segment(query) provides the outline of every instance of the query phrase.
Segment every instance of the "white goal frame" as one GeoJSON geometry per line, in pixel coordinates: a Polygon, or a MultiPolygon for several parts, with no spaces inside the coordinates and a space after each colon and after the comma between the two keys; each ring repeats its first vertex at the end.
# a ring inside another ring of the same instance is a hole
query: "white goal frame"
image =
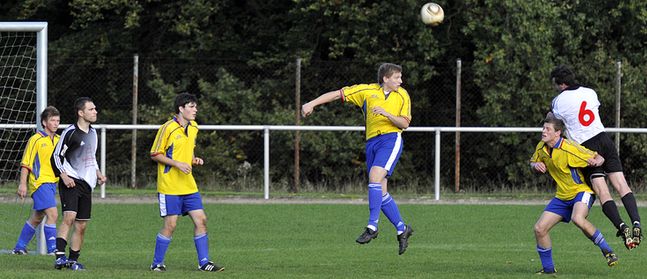
{"type": "Polygon", "coordinates": [[[48,22],[0,22],[0,32],[36,32],[36,45],[37,49],[36,56],[36,92],[37,96],[36,111],[36,123],[37,127],[41,128],[40,113],[47,107],[47,64],[48,26],[48,22]]]}
{"type": "MultiPolygon", "coordinates": [[[[35,124],[37,128],[42,128],[40,117],[40,113],[47,107],[47,70],[48,22],[28,22],[0,22],[0,32],[36,32],[36,109],[35,113],[36,117],[36,122],[35,124]]],[[[47,217],[46,216],[36,230],[36,242],[38,253],[42,255],[46,254],[47,250],[43,224],[45,223],[47,217]]],[[[21,218],[25,216],[18,216],[21,218]]]]}

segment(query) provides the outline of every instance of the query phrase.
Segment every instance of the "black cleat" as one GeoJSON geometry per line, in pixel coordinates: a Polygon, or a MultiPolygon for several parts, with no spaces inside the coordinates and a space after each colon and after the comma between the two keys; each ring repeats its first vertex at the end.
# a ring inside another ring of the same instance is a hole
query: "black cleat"
{"type": "Polygon", "coordinates": [[[356,239],[356,242],[360,244],[364,244],[368,243],[373,239],[377,238],[378,234],[378,231],[374,231],[369,228],[366,228],[364,232],[356,239]]]}
{"type": "Polygon", "coordinates": [[[199,270],[209,272],[219,272],[224,270],[224,267],[217,266],[217,265],[210,261],[208,261],[208,262],[198,267],[199,270]]]}
{"type": "Polygon", "coordinates": [[[55,269],[56,269],[60,270],[64,268],[68,268],[71,264],[71,262],[67,260],[68,259],[64,256],[61,257],[57,258],[56,257],[54,264],[55,269]]]}
{"type": "Polygon", "coordinates": [[[608,266],[611,267],[612,267],[618,264],[618,258],[616,254],[614,253],[607,253],[604,255],[607,261],[608,266]]]}
{"type": "Polygon", "coordinates": [[[636,223],[633,228],[633,238],[634,248],[639,245],[640,245],[643,235],[642,236],[641,228],[640,224],[636,223]]]}
{"type": "Polygon", "coordinates": [[[624,225],[617,232],[616,236],[621,237],[624,243],[625,247],[629,250],[635,248],[635,244],[633,240],[633,236],[631,230],[628,226],[624,225]]]}
{"type": "Polygon", "coordinates": [[[413,229],[409,226],[407,225],[403,233],[397,236],[397,239],[399,243],[399,255],[402,255],[406,250],[408,246],[408,241],[409,237],[414,233],[413,229]]]}
{"type": "Polygon", "coordinates": [[[151,271],[161,272],[165,272],[167,270],[165,265],[163,264],[154,264],[156,265],[151,265],[150,268],[151,271]]]}
{"type": "Polygon", "coordinates": [[[11,252],[11,254],[16,255],[27,255],[28,253],[26,249],[13,249],[11,252]]]}

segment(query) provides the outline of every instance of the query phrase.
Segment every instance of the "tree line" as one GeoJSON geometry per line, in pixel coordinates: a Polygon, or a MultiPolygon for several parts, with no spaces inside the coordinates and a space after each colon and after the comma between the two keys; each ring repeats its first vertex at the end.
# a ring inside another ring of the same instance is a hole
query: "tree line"
{"type": "MultiPolygon", "coordinates": [[[[404,86],[412,96],[413,126],[453,126],[455,117],[456,58],[462,60],[462,126],[538,127],[555,94],[548,79],[549,71],[557,64],[572,65],[581,83],[596,90],[602,103],[601,114],[606,127],[614,127],[616,63],[622,62],[621,127],[645,127],[647,59],[647,1],[605,1],[487,0],[437,1],[445,10],[445,22],[435,27],[425,26],[419,19],[420,1],[347,1],[331,0],[309,1],[132,1],[110,0],[88,1],[8,1],[0,4],[2,20],[43,20],[49,22],[49,101],[63,112],[63,122],[73,120],[72,101],[79,96],[92,96],[101,110],[100,123],[131,123],[132,54],[141,56],[139,124],[159,124],[169,118],[173,95],[185,91],[196,93],[200,100],[198,121],[202,124],[258,124],[293,125],[295,121],[295,59],[302,58],[301,98],[305,102],[325,92],[353,84],[375,82],[377,65],[383,62],[399,63],[404,67],[404,86]]],[[[490,190],[494,183],[513,187],[530,183],[527,161],[538,138],[534,134],[506,133],[467,138],[460,149],[464,167],[461,179],[479,189],[490,190]]],[[[362,136],[355,133],[303,133],[301,174],[304,180],[326,185],[329,190],[338,190],[342,183],[364,175],[362,136]]],[[[214,181],[234,181],[240,179],[240,167],[246,162],[259,167],[263,156],[257,152],[262,137],[254,133],[202,132],[200,137],[202,153],[218,162],[196,174],[214,181]]],[[[405,187],[415,181],[415,191],[427,192],[433,168],[433,142],[420,135],[405,132],[405,151],[394,180],[405,187]]],[[[629,135],[621,139],[621,156],[630,180],[641,183],[646,174],[642,158],[647,150],[644,135],[629,135]]],[[[330,105],[318,109],[317,115],[304,121],[302,125],[362,125],[361,112],[345,105],[330,105]]],[[[293,133],[273,133],[272,159],[284,165],[271,171],[274,179],[289,181],[292,175],[293,133]]],[[[111,163],[111,173],[128,177],[129,161],[121,150],[111,148],[107,158],[125,158],[111,163]]],[[[146,155],[153,135],[144,133],[138,144],[141,152],[140,169],[153,168],[146,155]]],[[[452,136],[443,136],[443,158],[454,159],[452,136]]],[[[128,145],[130,134],[123,133],[110,138],[108,145],[128,145]]],[[[454,169],[443,168],[444,185],[451,184],[454,169]]],[[[138,175],[144,180],[151,175],[144,172],[138,175]]]]}

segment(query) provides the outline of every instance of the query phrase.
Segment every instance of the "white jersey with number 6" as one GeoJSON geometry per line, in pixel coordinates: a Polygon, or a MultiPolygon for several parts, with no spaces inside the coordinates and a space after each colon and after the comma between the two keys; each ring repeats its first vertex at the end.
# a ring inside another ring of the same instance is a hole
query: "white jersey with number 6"
{"type": "Polygon", "coordinates": [[[592,89],[580,86],[573,86],[567,88],[552,100],[552,111],[554,115],[565,123],[568,137],[580,144],[600,133],[605,129],[600,119],[599,113],[598,109],[600,105],[596,92],[592,89]]]}

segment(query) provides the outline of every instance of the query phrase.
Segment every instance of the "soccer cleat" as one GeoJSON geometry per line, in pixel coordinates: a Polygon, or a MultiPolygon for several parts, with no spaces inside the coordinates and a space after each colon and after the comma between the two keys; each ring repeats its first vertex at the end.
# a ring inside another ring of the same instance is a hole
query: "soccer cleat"
{"type": "Polygon", "coordinates": [[[618,231],[616,235],[617,236],[622,238],[625,246],[628,250],[635,248],[635,245],[633,241],[633,236],[629,227],[625,225],[623,225],[618,231]]]}
{"type": "Polygon", "coordinates": [[[219,272],[224,270],[224,267],[222,267],[218,266],[211,261],[208,261],[208,262],[199,267],[198,266],[199,270],[209,272],[219,272]]]}
{"type": "Polygon", "coordinates": [[[640,225],[638,225],[633,227],[633,240],[634,248],[639,245],[641,241],[643,236],[642,234],[640,225]]]}
{"type": "Polygon", "coordinates": [[[608,266],[611,267],[612,267],[618,264],[618,258],[615,253],[607,253],[604,255],[607,261],[608,266]]]}
{"type": "Polygon", "coordinates": [[[366,228],[364,232],[356,239],[356,242],[360,244],[364,244],[368,243],[373,239],[377,238],[378,236],[378,231],[374,231],[369,228],[366,228]]]}
{"type": "Polygon", "coordinates": [[[54,265],[55,269],[60,269],[69,267],[70,263],[65,256],[61,256],[63,257],[57,258],[56,257],[55,261],[54,265]]]}
{"type": "Polygon", "coordinates": [[[69,261],[69,264],[68,269],[76,271],[84,271],[86,270],[84,266],[82,264],[75,261],[69,261]]]}
{"type": "Polygon", "coordinates": [[[540,275],[556,275],[557,272],[555,268],[554,268],[551,270],[546,270],[542,268],[542,269],[536,272],[535,274],[540,275]]]}
{"type": "Polygon", "coordinates": [[[163,264],[154,264],[156,265],[151,265],[150,268],[151,271],[161,272],[165,272],[166,270],[166,266],[163,264]]]}
{"type": "Polygon", "coordinates": [[[11,252],[11,254],[16,255],[27,255],[28,253],[26,249],[13,249],[11,252]]]}
{"type": "Polygon", "coordinates": [[[409,237],[413,234],[413,229],[408,225],[407,224],[403,233],[397,236],[397,239],[399,243],[399,255],[402,255],[406,250],[408,246],[408,241],[409,237]]]}

